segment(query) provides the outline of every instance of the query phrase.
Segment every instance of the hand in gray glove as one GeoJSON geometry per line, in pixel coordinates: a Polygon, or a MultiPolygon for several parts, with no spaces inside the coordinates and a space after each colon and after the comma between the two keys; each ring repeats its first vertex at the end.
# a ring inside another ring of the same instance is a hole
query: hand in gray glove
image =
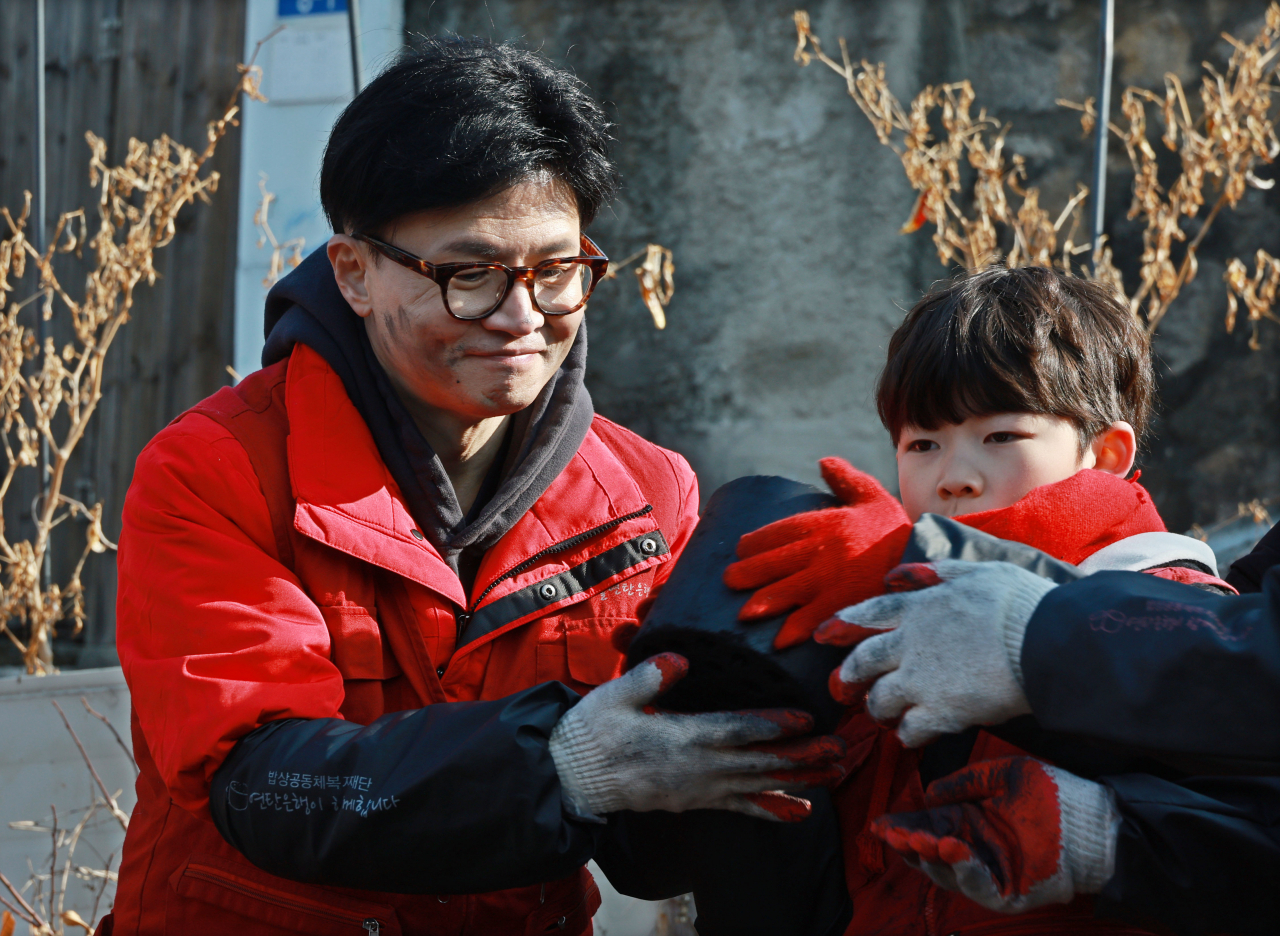
{"type": "Polygon", "coordinates": [[[925,811],[884,815],[873,823],[870,830],[942,887],[961,893],[990,910],[1015,914],[1047,904],[1071,902],[1078,893],[1099,893],[1113,875],[1120,820],[1110,789],[1029,757],[1014,757],[973,764],[931,784],[925,794],[925,811]]]}
{"type": "Polygon", "coordinates": [[[946,560],[900,566],[885,577],[892,593],[841,610],[814,633],[818,643],[856,647],[830,678],[832,694],[839,700],[853,705],[863,685],[875,681],[866,698],[867,712],[886,724],[901,716],[897,731],[904,746],[920,746],[943,734],[959,732],[971,726],[997,724],[1031,711],[1023,690],[1020,657],[1026,627],[1039,602],[1056,584],[1010,563],[946,560]]]}
{"type": "Polygon", "coordinates": [[[783,709],[687,714],[661,712],[648,704],[686,674],[689,663],[678,654],[664,653],[650,658],[621,677],[596,688],[561,718],[551,734],[550,747],[567,805],[582,818],[598,820],[601,814],[622,810],[679,812],[694,809],[725,809],[777,821],[797,821],[809,816],[810,803],[782,792],[836,783],[845,773],[835,762],[845,753],[842,740],[832,736],[787,740],[811,731],[812,719],[807,713],[783,709]]]}

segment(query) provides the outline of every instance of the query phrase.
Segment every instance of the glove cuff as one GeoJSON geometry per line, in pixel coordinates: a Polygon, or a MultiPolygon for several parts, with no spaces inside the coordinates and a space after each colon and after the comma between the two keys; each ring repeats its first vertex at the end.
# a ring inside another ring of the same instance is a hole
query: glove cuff
{"type": "MultiPolygon", "coordinates": [[[[1038,605],[1045,595],[1057,585],[1052,581],[1033,575],[1034,582],[1023,592],[1013,596],[1003,622],[1003,640],[1010,668],[1020,689],[1025,693],[1025,686],[1021,660],[1021,654],[1027,627],[1038,605]]],[[[1030,711],[1029,705],[1024,705],[1025,711],[1030,711]]]]}
{"type": "Polygon", "coordinates": [[[559,777],[563,801],[575,817],[585,821],[601,823],[606,821],[600,814],[622,809],[621,799],[604,753],[595,736],[588,728],[579,703],[560,718],[552,732],[549,743],[549,749],[559,777]]]}
{"type": "Polygon", "coordinates": [[[1120,819],[1112,791],[1103,785],[1078,777],[1060,768],[1046,767],[1058,786],[1063,853],[1062,864],[1069,875],[1076,893],[1091,894],[1099,893],[1115,873],[1115,859],[1120,819]]]}

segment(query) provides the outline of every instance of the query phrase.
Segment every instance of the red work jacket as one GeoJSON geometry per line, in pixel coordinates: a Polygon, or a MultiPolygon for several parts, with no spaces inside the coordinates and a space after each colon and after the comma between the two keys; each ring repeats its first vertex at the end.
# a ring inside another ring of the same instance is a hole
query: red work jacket
{"type": "Polygon", "coordinates": [[[552,679],[583,693],[620,673],[621,657],[609,640],[615,626],[635,620],[635,609],[684,545],[697,521],[697,480],[685,460],[598,416],[574,458],[531,509],[483,557],[471,595],[415,526],[369,432],[332,368],[311,349],[297,345],[290,359],[251,375],[175,420],[140,454],[125,505],[119,559],[118,648],[133,702],[132,733],[139,767],[138,801],[127,833],[111,930],[117,934],[392,934],[589,933],[599,894],[587,871],[541,885],[473,895],[403,895],[294,883],[259,870],[226,843],[209,818],[209,780],[239,739],[270,720],[336,718],[366,725],[386,713],[444,702],[497,699],[552,679]],[[467,643],[455,648],[460,614],[471,614],[467,643]]]}

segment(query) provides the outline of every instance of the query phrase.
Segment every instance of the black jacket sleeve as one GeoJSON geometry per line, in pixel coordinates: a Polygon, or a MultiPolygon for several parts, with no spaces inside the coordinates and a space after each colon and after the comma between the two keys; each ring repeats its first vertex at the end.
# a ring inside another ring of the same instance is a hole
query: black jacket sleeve
{"type": "Polygon", "coordinates": [[[1037,720],[1046,729],[1156,752],[1192,773],[1256,774],[1280,771],[1280,568],[1268,572],[1260,595],[1222,596],[1141,573],[1103,572],[1054,589],[1041,601],[1026,630],[1021,659],[1027,696],[1037,720]]]}
{"type": "Polygon", "coordinates": [[[214,775],[210,793],[213,822],[230,844],[263,870],[295,881],[391,892],[457,894],[510,888],[565,877],[590,860],[605,826],[576,820],[563,808],[560,784],[548,746],[551,729],[579,696],[553,681],[495,701],[446,703],[390,714],[365,727],[338,719],[285,720],[268,723],[241,739],[214,775]]]}
{"type": "Polygon", "coordinates": [[[1276,524],[1262,539],[1251,552],[1233,563],[1225,580],[1242,594],[1259,592],[1267,570],[1280,564],[1280,524],[1276,524]]]}
{"type": "Polygon", "coordinates": [[[1191,778],[1175,783],[1143,774],[1101,778],[1114,792],[1122,820],[1117,847],[1115,874],[1095,901],[1099,914],[1131,919],[1156,918],[1181,934],[1225,933],[1272,936],[1280,916],[1280,830],[1280,779],[1268,777],[1221,777],[1191,778]]]}

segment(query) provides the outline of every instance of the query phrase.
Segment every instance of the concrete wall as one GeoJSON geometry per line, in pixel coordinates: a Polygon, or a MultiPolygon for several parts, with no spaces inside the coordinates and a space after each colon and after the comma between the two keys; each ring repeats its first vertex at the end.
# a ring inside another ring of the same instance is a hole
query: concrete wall
{"type": "MultiPolygon", "coordinates": [[[[576,71],[613,112],[625,190],[592,231],[609,254],[618,258],[655,239],[675,249],[677,289],[666,332],[654,332],[629,276],[601,288],[591,310],[591,388],[599,411],[690,457],[707,491],[745,472],[773,472],[814,480],[818,456],[840,453],[892,483],[893,456],[870,404],[887,337],[922,290],[949,272],[938,263],[925,230],[906,238],[897,233],[913,202],[898,161],[876,138],[835,75],[816,65],[803,70],[792,61],[794,3],[715,0],[485,0],[406,0],[406,29],[517,38],[576,71]]],[[[815,28],[834,51],[836,36],[847,36],[851,56],[885,62],[894,92],[907,99],[927,83],[971,78],[981,105],[1013,125],[1008,146],[1026,156],[1044,205],[1055,213],[1089,173],[1089,141],[1081,141],[1077,118],[1053,102],[1094,94],[1098,4],[1079,0],[827,0],[808,5],[815,28]]],[[[1237,501],[1280,494],[1280,325],[1265,330],[1262,352],[1248,351],[1245,334],[1224,334],[1225,293],[1220,278],[1227,257],[1280,248],[1280,194],[1251,191],[1237,213],[1223,218],[1203,249],[1200,275],[1174,307],[1158,340],[1164,408],[1143,461],[1144,475],[1173,529],[1233,514],[1237,501]]],[[[1194,80],[1203,59],[1225,63],[1224,29],[1250,38],[1261,23],[1264,0],[1135,0],[1118,5],[1116,92],[1131,81],[1159,88],[1166,70],[1194,80]]],[[[1125,219],[1132,177],[1122,152],[1112,153],[1107,223],[1130,282],[1135,282],[1140,231],[1125,219]]]]}
{"type": "MultiPolygon", "coordinates": [[[[706,492],[743,473],[777,473],[817,480],[816,458],[838,451],[888,480],[894,463],[884,433],[867,411],[886,339],[917,290],[921,243],[896,237],[912,196],[892,154],[879,145],[833,75],[800,69],[790,60],[794,34],[787,2],[729,4],[656,0],[465,3],[410,1],[405,15],[408,30],[518,37],[575,70],[615,114],[618,160],[625,180],[622,195],[592,229],[607,254],[620,258],[654,240],[675,250],[676,292],[665,332],[654,331],[629,274],[602,287],[590,311],[591,361],[588,381],[599,411],[690,457],[706,492]]],[[[814,9],[815,18],[888,61],[903,94],[921,78],[921,32],[927,19],[918,0],[893,3],[825,3],[814,9]]]]}

